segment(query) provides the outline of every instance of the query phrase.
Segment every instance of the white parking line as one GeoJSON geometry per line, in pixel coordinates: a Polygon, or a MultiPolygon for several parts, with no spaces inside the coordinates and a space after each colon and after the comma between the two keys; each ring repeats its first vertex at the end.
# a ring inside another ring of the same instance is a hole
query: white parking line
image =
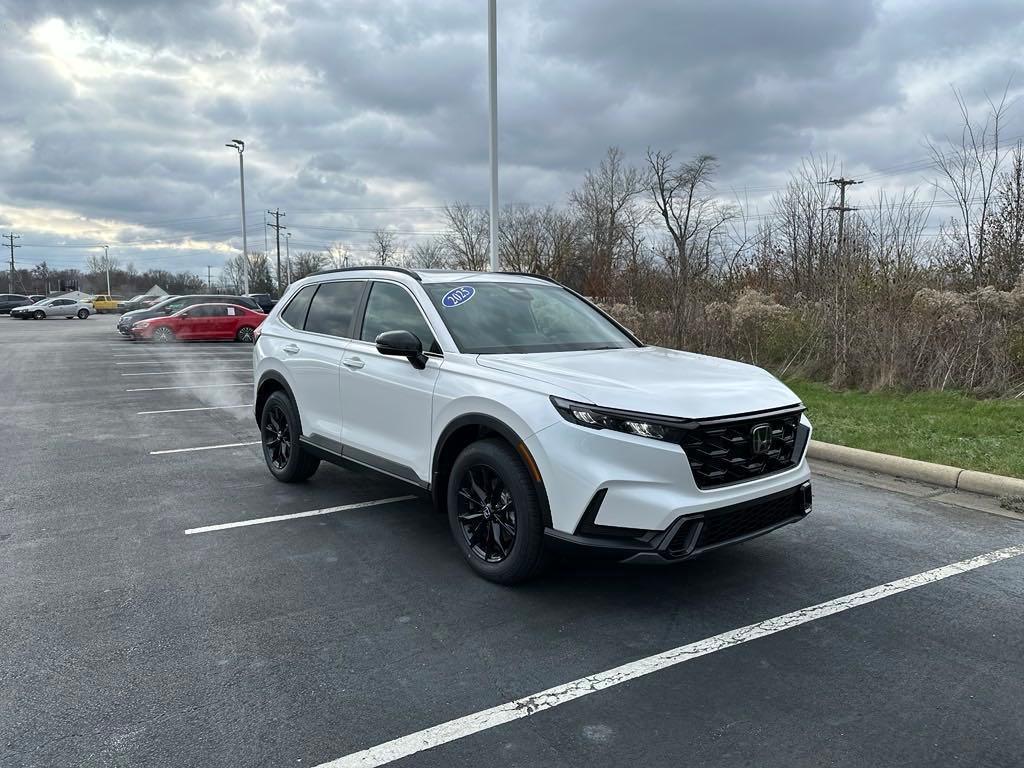
{"type": "MultiPolygon", "coordinates": [[[[191,359],[198,360],[205,358],[223,358],[232,355],[243,359],[251,357],[251,352],[233,351],[222,353],[180,353],[170,352],[161,358],[165,361],[187,360],[191,359]]],[[[151,349],[149,350],[141,350],[137,353],[127,354],[112,354],[110,357],[119,359],[128,358],[136,360],[141,360],[144,358],[151,357],[155,354],[160,354],[151,349]]]]}
{"type": "Polygon", "coordinates": [[[246,404],[219,406],[197,407],[189,408],[171,409],[137,412],[137,415],[150,415],[204,411],[228,409],[249,408],[255,407],[253,403],[246,404]]]}
{"type": "Polygon", "coordinates": [[[551,688],[541,692],[472,714],[321,764],[315,768],[347,768],[380,766],[497,726],[536,714],[582,697],[697,658],[774,634],[869,603],[1024,554],[1024,546],[1015,546],[995,551],[874,587],[704,639],[551,688]]]}
{"type": "Polygon", "coordinates": [[[164,376],[173,375],[181,375],[209,373],[240,372],[252,373],[252,368],[244,369],[199,369],[166,371],[142,372],[122,373],[121,377],[146,376],[155,376],[160,375],[164,376]]]}
{"type": "Polygon", "coordinates": [[[164,387],[140,388],[125,389],[125,392],[141,392],[156,391],[175,390],[198,389],[208,389],[247,386],[252,386],[253,382],[245,382],[229,384],[193,385],[170,386],[164,387]]]}
{"type": "MultiPolygon", "coordinates": [[[[209,364],[219,359],[223,359],[217,356],[211,356],[212,359],[203,359],[187,360],[171,358],[160,360],[140,360],[129,362],[118,362],[114,364],[117,366],[159,365],[178,365],[184,363],[193,364],[209,364]]],[[[248,357],[240,357],[236,359],[224,359],[225,362],[238,363],[243,360],[248,359],[248,357]]]]}
{"type": "Polygon", "coordinates": [[[345,505],[290,514],[218,524],[184,530],[185,535],[189,535],[222,530],[270,523],[301,518],[324,515],[339,512],[410,500],[417,498],[411,495],[402,496],[345,505]]]}
{"type": "Polygon", "coordinates": [[[249,446],[258,445],[261,441],[249,441],[229,444],[225,444],[184,448],[159,450],[157,451],[150,451],[150,455],[164,455],[190,452],[205,451],[219,449],[225,449],[249,446]]]}

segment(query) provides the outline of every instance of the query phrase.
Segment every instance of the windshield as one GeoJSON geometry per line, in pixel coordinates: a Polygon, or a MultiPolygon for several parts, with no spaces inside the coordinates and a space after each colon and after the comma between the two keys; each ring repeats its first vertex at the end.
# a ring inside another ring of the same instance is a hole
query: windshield
{"type": "Polygon", "coordinates": [[[593,307],[560,286],[502,282],[484,283],[465,284],[453,283],[431,283],[424,287],[462,352],[476,354],[554,352],[628,348],[638,345],[593,307]]]}

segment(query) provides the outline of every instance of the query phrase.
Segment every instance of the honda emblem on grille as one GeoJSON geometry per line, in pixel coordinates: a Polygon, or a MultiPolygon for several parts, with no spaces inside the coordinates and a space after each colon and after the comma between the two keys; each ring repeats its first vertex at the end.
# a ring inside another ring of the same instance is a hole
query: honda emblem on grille
{"type": "Polygon", "coordinates": [[[754,455],[759,455],[767,453],[770,450],[772,441],[772,432],[770,424],[758,424],[751,429],[751,450],[754,455]]]}

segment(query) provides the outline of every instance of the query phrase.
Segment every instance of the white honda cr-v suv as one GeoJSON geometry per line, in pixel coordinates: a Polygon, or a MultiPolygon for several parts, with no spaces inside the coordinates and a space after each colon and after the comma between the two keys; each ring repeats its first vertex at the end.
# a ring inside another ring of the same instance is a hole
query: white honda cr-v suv
{"type": "Polygon", "coordinates": [[[325,271],[294,283],[260,328],[254,351],[255,409],[267,465],[275,478],[288,483],[309,479],[322,460],[362,465],[431,491],[436,506],[446,511],[454,538],[472,567],[485,578],[504,583],[521,581],[538,571],[545,549],[558,545],[587,547],[618,559],[674,561],[755,536],[803,518],[811,509],[810,474],[805,455],[811,429],[795,394],[766,371],[746,364],[647,345],[578,294],[542,276],[505,273],[476,273],[368,267],[325,271]]]}

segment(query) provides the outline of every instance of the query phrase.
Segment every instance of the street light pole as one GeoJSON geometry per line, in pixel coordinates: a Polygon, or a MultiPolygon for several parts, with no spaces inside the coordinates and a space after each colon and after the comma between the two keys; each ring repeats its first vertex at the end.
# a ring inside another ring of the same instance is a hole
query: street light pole
{"type": "Polygon", "coordinates": [[[229,143],[224,146],[233,148],[237,150],[239,158],[241,202],[242,238],[242,248],[243,258],[242,262],[243,278],[243,293],[249,293],[249,267],[247,245],[244,181],[244,165],[243,156],[245,144],[242,140],[234,139],[229,143]]]}
{"type": "Polygon", "coordinates": [[[110,296],[111,292],[110,277],[110,272],[109,249],[108,245],[103,245],[105,252],[104,267],[105,265],[106,274],[107,296],[110,296]]]}
{"type": "Polygon", "coordinates": [[[497,54],[496,31],[496,0],[488,0],[488,51],[489,91],[490,201],[490,271],[495,272],[499,270],[498,247],[498,171],[497,138],[497,54]]]}

